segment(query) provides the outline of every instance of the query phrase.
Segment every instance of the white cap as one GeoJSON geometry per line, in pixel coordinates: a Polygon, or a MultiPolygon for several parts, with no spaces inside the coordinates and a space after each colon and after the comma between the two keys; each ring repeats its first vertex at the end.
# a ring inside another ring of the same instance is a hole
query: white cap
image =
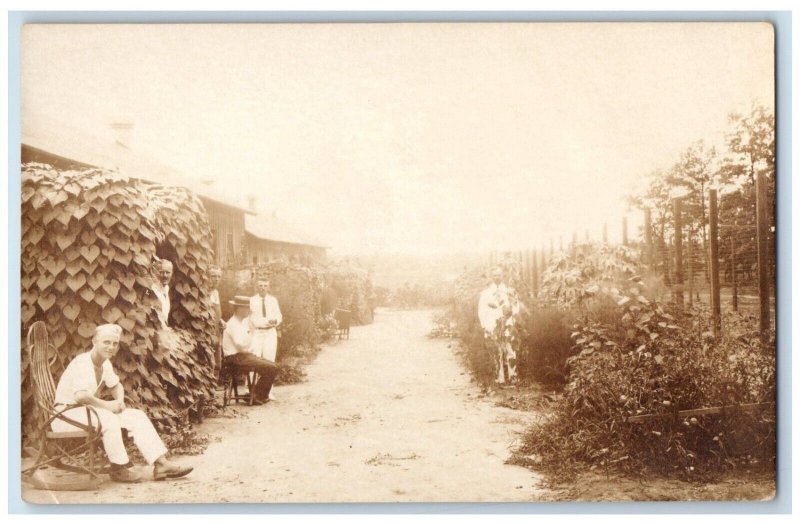
{"type": "Polygon", "coordinates": [[[118,339],[120,338],[122,331],[122,327],[116,324],[104,324],[96,327],[95,332],[95,337],[102,337],[110,335],[115,337],[118,339]]]}

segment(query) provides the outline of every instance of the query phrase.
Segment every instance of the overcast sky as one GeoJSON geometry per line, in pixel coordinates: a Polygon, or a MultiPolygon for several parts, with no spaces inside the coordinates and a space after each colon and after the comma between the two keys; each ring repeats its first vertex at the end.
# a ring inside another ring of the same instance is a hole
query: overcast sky
{"type": "Polygon", "coordinates": [[[112,120],[121,116],[135,122],[134,147],[196,178],[224,180],[227,191],[240,195],[257,194],[260,209],[276,213],[334,248],[334,253],[430,252],[537,247],[588,229],[596,239],[607,221],[611,239],[619,238],[624,196],[650,170],[669,167],[683,149],[696,140],[719,141],[729,112],[748,108],[752,101],[773,107],[773,33],[767,24],[517,24],[201,25],[26,26],[22,44],[22,119],[28,110],[51,115],[103,138],[112,120]]]}

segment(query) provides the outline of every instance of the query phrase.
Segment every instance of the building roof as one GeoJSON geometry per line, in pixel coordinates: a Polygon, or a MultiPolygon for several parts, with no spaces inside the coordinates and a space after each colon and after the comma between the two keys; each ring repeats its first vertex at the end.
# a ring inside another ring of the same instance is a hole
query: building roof
{"type": "Polygon", "coordinates": [[[110,128],[106,134],[99,133],[95,136],[85,131],[46,116],[23,110],[23,117],[21,121],[21,141],[23,145],[83,164],[116,171],[126,176],[170,186],[186,187],[201,197],[248,213],[255,213],[239,204],[230,196],[224,194],[212,186],[201,183],[184,175],[174,168],[132,149],[115,139],[110,128]]]}
{"type": "Polygon", "coordinates": [[[325,248],[330,248],[293,226],[273,216],[265,214],[245,215],[245,228],[246,232],[260,239],[270,241],[304,245],[325,248]]]}

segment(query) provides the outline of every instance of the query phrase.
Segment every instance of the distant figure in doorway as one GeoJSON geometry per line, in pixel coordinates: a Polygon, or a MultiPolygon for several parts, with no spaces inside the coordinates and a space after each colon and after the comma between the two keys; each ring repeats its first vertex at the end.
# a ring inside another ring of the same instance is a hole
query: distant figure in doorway
{"type": "Polygon", "coordinates": [[[276,362],[277,344],[278,340],[277,327],[282,323],[282,316],[277,299],[269,294],[270,284],[267,279],[259,279],[257,283],[257,294],[250,298],[250,318],[254,331],[252,339],[251,353],[272,362],[276,362]]]}
{"type": "Polygon", "coordinates": [[[487,344],[493,353],[496,373],[496,383],[501,384],[515,381],[517,377],[517,369],[516,348],[518,343],[513,329],[516,315],[520,313],[521,307],[514,290],[508,287],[503,281],[503,272],[500,267],[496,267],[491,270],[491,284],[481,292],[478,308],[479,321],[484,331],[484,336],[487,344]]]}
{"type": "Polygon", "coordinates": [[[246,296],[236,296],[233,301],[228,302],[235,307],[234,314],[227,322],[222,341],[225,365],[238,370],[254,370],[259,376],[254,388],[254,404],[263,404],[268,401],[274,380],[278,370],[277,365],[273,362],[250,353],[254,331],[250,317],[250,309],[251,299],[246,296]]]}

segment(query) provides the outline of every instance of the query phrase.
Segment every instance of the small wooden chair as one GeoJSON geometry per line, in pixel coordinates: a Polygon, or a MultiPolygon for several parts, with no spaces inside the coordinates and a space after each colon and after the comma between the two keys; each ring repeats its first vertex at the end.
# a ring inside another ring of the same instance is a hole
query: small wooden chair
{"type": "Polygon", "coordinates": [[[245,401],[249,405],[253,405],[255,393],[254,386],[257,379],[257,373],[252,369],[248,369],[223,363],[220,373],[220,379],[223,385],[223,406],[226,408],[232,399],[237,404],[241,401],[245,401]],[[248,392],[240,394],[238,388],[238,381],[244,374],[248,392]]]}
{"type": "Polygon", "coordinates": [[[352,317],[352,313],[350,310],[342,309],[337,308],[334,315],[338,325],[337,334],[340,340],[345,337],[349,340],[349,333],[352,317]]]}
{"type": "Polygon", "coordinates": [[[97,461],[102,438],[100,421],[94,407],[73,404],[54,409],[55,385],[50,368],[56,357],[56,350],[50,341],[44,321],[37,321],[29,329],[27,336],[27,344],[30,361],[29,368],[40,425],[37,430],[39,437],[39,447],[33,465],[23,470],[23,478],[32,483],[36,488],[48,490],[88,490],[97,488],[101,481],[100,475],[101,469],[97,461]],[[67,411],[80,406],[86,410],[88,424],[77,421],[63,414],[67,411]],[[74,431],[58,432],[52,431],[51,424],[56,418],[76,427],[74,431]],[[57,469],[80,474],[82,476],[67,478],[58,476],[57,469]],[[57,467],[50,471],[47,466],[57,467]],[[52,358],[48,358],[48,352],[52,353],[52,358]],[[45,473],[55,475],[46,477],[45,473]],[[87,457],[81,457],[85,451],[87,457]]]}

